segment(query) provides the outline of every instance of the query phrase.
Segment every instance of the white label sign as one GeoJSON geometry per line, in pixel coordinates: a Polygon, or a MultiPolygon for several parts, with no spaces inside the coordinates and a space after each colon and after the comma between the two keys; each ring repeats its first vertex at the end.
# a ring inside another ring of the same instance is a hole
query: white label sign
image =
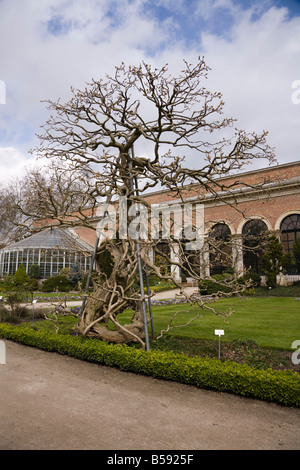
{"type": "Polygon", "coordinates": [[[215,330],[215,335],[222,336],[220,335],[224,335],[224,330],[215,330]]]}

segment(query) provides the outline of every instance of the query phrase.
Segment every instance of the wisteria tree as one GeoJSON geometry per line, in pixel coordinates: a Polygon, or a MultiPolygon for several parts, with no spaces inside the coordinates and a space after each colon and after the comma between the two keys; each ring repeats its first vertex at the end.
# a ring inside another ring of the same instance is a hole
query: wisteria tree
{"type": "MultiPolygon", "coordinates": [[[[160,249],[160,240],[165,239],[163,227],[155,237],[148,230],[146,237],[122,236],[120,226],[121,200],[126,201],[127,219],[126,234],[129,225],[142,210],[149,211],[151,207],[145,196],[153,189],[168,189],[175,199],[183,202],[189,188],[196,183],[200,189],[199,202],[204,191],[219,199],[224,191],[230,191],[241,184],[237,179],[229,188],[218,182],[216,178],[241,169],[252,160],[263,159],[272,162],[274,158],[273,150],[267,144],[265,130],[261,134],[251,133],[236,128],[234,119],[222,116],[224,104],[221,93],[209,91],[204,85],[209,69],[203,58],[199,58],[195,66],[183,61],[183,70],[176,76],[169,73],[167,66],[157,69],[146,63],[135,66],[127,66],[123,63],[115,68],[114,75],[95,80],[88,84],[84,90],[72,90],[72,97],[67,103],[47,101],[51,116],[42,128],[39,148],[33,150],[35,154],[55,160],[57,168],[77,172],[84,183],[74,199],[77,212],[74,218],[74,204],[61,206],[58,210],[53,203],[44,205],[48,216],[67,225],[83,225],[98,230],[97,259],[104,252],[109,254],[111,261],[110,268],[97,273],[92,293],[88,296],[77,328],[81,334],[93,336],[116,343],[139,342],[145,347],[145,333],[149,319],[147,308],[148,294],[144,295],[144,286],[141,271],[171,281],[180,287],[179,281],[171,267],[175,266],[198,281],[201,277],[197,260],[197,252],[190,253],[185,249],[184,234],[176,238],[171,228],[169,244],[172,248],[169,252],[160,249]],[[115,237],[107,237],[95,225],[95,219],[83,210],[87,203],[94,206],[102,201],[103,213],[98,211],[99,220],[108,222],[105,203],[115,207],[118,220],[115,237]],[[118,319],[118,315],[128,307],[133,311],[130,323],[123,325],[118,319]],[[190,156],[197,157],[196,167],[190,164],[190,156]],[[159,255],[160,263],[156,263],[152,255],[153,251],[159,255]]],[[[191,296],[182,291],[190,304],[197,304],[201,308],[212,308],[206,297],[198,293],[191,296]]],[[[245,286],[237,282],[237,276],[233,275],[225,281],[230,288],[226,295],[241,291],[245,286]]],[[[214,247],[216,262],[219,252],[224,263],[224,240],[220,246],[218,239],[210,238],[210,245],[214,247]]],[[[46,197],[51,200],[51,186],[46,197]]]]}

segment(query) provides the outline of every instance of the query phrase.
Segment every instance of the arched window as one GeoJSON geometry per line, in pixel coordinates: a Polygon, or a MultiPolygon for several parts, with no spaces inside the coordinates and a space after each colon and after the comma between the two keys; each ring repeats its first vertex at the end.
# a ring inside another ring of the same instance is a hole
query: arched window
{"type": "Polygon", "coordinates": [[[262,244],[265,238],[268,228],[265,222],[260,219],[252,219],[247,222],[244,226],[242,231],[243,239],[243,260],[244,268],[253,272],[260,273],[260,262],[263,251],[262,244]]]}
{"type": "Polygon", "coordinates": [[[222,274],[225,269],[232,266],[232,254],[231,237],[231,233],[230,229],[227,224],[223,223],[216,223],[212,228],[209,235],[210,267],[210,275],[222,274]]]}
{"type": "MultiPolygon", "coordinates": [[[[283,219],[280,226],[281,234],[281,241],[285,254],[289,254],[294,261],[294,244],[297,239],[300,239],[300,214],[291,214],[283,219]]],[[[292,264],[286,267],[289,274],[296,274],[300,271],[294,263],[290,263],[292,264]]]]}

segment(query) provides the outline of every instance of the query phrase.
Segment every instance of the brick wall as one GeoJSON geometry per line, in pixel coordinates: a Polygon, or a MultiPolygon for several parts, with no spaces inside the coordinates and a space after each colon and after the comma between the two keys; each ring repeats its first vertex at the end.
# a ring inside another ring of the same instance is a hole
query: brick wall
{"type": "MultiPolygon", "coordinates": [[[[256,170],[252,172],[248,172],[233,176],[218,178],[215,185],[211,185],[211,190],[219,191],[222,189],[226,190],[230,189],[232,190],[246,188],[251,189],[252,186],[268,185],[273,184],[280,184],[287,180],[299,177],[300,179],[300,162],[293,162],[293,163],[272,167],[260,170],[256,170]]],[[[160,203],[174,200],[177,197],[170,191],[158,191],[145,196],[150,203],[160,203]]],[[[209,192],[204,188],[198,186],[200,185],[193,185],[183,193],[185,197],[205,197],[209,192]]]]}
{"type": "MultiPolygon", "coordinates": [[[[284,216],[291,212],[300,213],[300,162],[293,163],[245,173],[234,177],[219,178],[218,186],[213,189],[218,190],[222,187],[226,196],[226,188],[230,188],[235,194],[235,197],[224,197],[223,202],[219,200],[209,198],[208,192],[201,188],[193,186],[186,192],[185,197],[191,198],[200,196],[199,201],[204,203],[204,214],[206,227],[207,229],[216,222],[224,222],[228,224],[231,229],[232,233],[241,233],[242,227],[248,218],[262,218],[266,223],[270,231],[280,229],[280,222],[284,216]],[[201,198],[204,194],[207,198],[201,198]],[[259,191],[260,187],[265,189],[259,191]]],[[[154,193],[146,197],[147,201],[154,204],[174,201],[174,194],[168,191],[154,193]]]]}
{"type": "MultiPolygon", "coordinates": [[[[198,198],[205,205],[205,221],[208,227],[216,221],[224,221],[230,226],[232,233],[241,233],[243,223],[249,218],[259,217],[264,219],[271,231],[279,228],[279,220],[290,211],[300,212],[300,161],[264,169],[251,171],[234,176],[220,178],[216,180],[216,184],[211,188],[217,191],[222,189],[224,196],[229,189],[234,191],[236,199],[229,197],[222,203],[211,198],[211,194],[199,185],[194,185],[185,190],[184,197],[189,198],[198,198]],[[257,191],[257,187],[263,185],[265,191],[257,191]]],[[[174,201],[179,198],[172,191],[157,191],[144,196],[148,203],[156,204],[174,201]]],[[[55,220],[45,219],[36,222],[35,227],[55,225],[55,220]]],[[[83,230],[78,232],[83,238],[92,242],[96,235],[83,230]]],[[[92,215],[91,210],[87,209],[87,216],[92,215]]]]}
{"type": "Polygon", "coordinates": [[[263,197],[257,199],[239,202],[233,206],[224,204],[211,207],[206,207],[204,211],[206,224],[210,225],[215,221],[225,221],[231,228],[233,233],[241,233],[242,225],[247,222],[247,218],[261,218],[267,223],[269,230],[275,230],[279,228],[276,224],[282,217],[285,213],[292,212],[298,213],[300,210],[300,192],[298,188],[298,193],[288,194],[279,194],[275,196],[271,196],[267,194],[263,197]]]}

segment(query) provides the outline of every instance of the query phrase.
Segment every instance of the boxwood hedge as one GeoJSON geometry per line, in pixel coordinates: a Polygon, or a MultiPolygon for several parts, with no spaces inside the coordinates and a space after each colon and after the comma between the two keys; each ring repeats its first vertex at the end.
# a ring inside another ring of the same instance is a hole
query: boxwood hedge
{"type": "Polygon", "coordinates": [[[0,324],[0,337],[44,350],[71,356],[78,359],[109,366],[116,367],[123,371],[127,371],[146,375],[161,379],[179,382],[197,387],[232,393],[248,397],[275,402],[285,405],[300,407],[300,375],[292,371],[258,370],[246,365],[242,365],[234,362],[196,357],[189,357],[183,354],[163,351],[145,351],[124,345],[112,345],[97,339],[59,334],[51,334],[33,329],[27,326],[14,326],[6,324],[0,324]]]}

